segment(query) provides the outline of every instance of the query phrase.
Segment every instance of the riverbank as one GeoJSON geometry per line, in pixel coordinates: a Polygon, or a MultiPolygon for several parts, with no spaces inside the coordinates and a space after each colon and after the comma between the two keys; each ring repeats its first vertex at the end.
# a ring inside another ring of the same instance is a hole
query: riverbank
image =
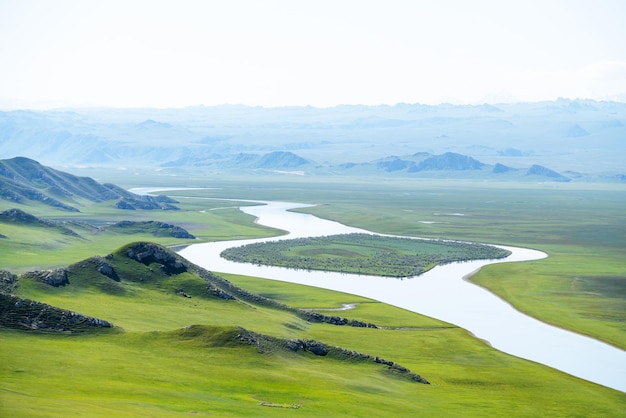
{"type": "MultiPolygon", "coordinates": [[[[246,240],[229,242],[193,244],[179,253],[193,262],[211,270],[259,277],[315,286],[363,296],[429,316],[454,324],[466,329],[499,350],[547,365],[581,378],[626,392],[626,352],[589,338],[545,324],[518,312],[509,304],[482,288],[463,280],[464,276],[492,263],[484,260],[440,266],[417,278],[403,280],[319,272],[297,271],[272,267],[237,264],[222,259],[218,256],[224,248],[263,240],[246,240]]],[[[260,225],[291,231],[288,235],[269,240],[311,236],[319,236],[353,232],[368,232],[304,214],[287,211],[299,207],[296,203],[278,202],[263,202],[263,206],[248,206],[240,209],[244,212],[257,217],[260,225]]],[[[534,260],[542,258],[547,254],[534,250],[510,247],[504,247],[512,252],[511,256],[499,262],[534,260]]]]}

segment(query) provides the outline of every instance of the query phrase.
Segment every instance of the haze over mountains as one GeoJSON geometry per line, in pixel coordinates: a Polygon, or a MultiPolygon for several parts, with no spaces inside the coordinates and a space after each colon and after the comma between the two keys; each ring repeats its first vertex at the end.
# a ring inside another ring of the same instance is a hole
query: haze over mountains
{"type": "Polygon", "coordinates": [[[144,167],[174,171],[184,168],[245,172],[254,174],[275,173],[342,175],[387,175],[421,177],[468,177],[473,178],[624,181],[626,173],[626,103],[562,99],[550,102],[471,106],[400,104],[393,106],[341,106],[330,108],[295,107],[266,108],[231,105],[177,109],[87,109],[60,111],[20,111],[0,112],[0,159],[24,156],[55,167],[144,167]]]}

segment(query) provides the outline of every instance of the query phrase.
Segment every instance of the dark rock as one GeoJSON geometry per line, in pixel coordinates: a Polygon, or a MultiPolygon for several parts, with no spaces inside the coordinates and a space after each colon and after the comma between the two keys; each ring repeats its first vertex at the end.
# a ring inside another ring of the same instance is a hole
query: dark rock
{"type": "Polygon", "coordinates": [[[115,281],[119,282],[121,280],[112,266],[106,262],[104,262],[97,268],[98,272],[110,278],[115,281]]]}
{"type": "Polygon", "coordinates": [[[193,298],[188,294],[182,289],[177,289],[176,288],[175,293],[186,298],[193,298]]]}
{"type": "Polygon", "coordinates": [[[67,274],[67,269],[58,268],[60,269],[41,271],[36,271],[24,274],[26,278],[27,277],[46,284],[55,287],[65,286],[70,284],[67,274]]]}
{"type": "Polygon", "coordinates": [[[27,299],[23,299],[16,296],[0,293],[0,326],[17,329],[42,330],[52,332],[83,332],[93,328],[111,328],[112,324],[104,320],[87,316],[74,312],[58,308],[39,302],[27,299]]]}
{"type": "Polygon", "coordinates": [[[325,356],[328,354],[328,350],[324,344],[320,342],[316,341],[307,341],[305,345],[305,348],[312,353],[318,356],[325,356]]]}
{"type": "Polygon", "coordinates": [[[11,293],[17,286],[17,276],[8,271],[0,270],[0,292],[11,293]]]}
{"type": "Polygon", "coordinates": [[[187,271],[186,265],[182,262],[170,251],[156,244],[148,243],[138,243],[127,249],[127,256],[130,258],[142,263],[147,266],[153,263],[157,263],[161,265],[160,268],[168,275],[181,273],[187,271]]]}

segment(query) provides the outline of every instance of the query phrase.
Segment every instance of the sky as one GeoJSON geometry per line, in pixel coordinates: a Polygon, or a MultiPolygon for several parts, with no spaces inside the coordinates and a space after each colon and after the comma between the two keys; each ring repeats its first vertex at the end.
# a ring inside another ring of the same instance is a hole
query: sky
{"type": "Polygon", "coordinates": [[[269,107],[290,106],[330,107],[343,104],[390,105],[399,103],[462,104],[544,101],[560,98],[626,101],[626,1],[622,0],[298,0],[0,0],[0,109],[74,107],[181,107],[201,105],[238,104],[269,107]]]}

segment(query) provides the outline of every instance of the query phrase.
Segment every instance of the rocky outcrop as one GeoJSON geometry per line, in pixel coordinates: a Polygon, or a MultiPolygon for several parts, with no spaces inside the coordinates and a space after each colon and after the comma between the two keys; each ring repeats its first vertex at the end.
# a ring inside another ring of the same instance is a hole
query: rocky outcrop
{"type": "Polygon", "coordinates": [[[180,239],[195,239],[196,237],[183,228],[179,226],[158,221],[120,221],[108,227],[112,229],[135,229],[140,230],[143,232],[148,232],[155,236],[168,236],[180,239]]]}
{"type": "Polygon", "coordinates": [[[393,361],[386,360],[382,358],[335,346],[328,345],[320,341],[305,339],[282,339],[262,334],[255,333],[241,328],[235,338],[242,343],[255,346],[259,353],[272,353],[281,350],[295,352],[307,352],[317,356],[333,358],[334,359],[348,361],[363,361],[386,366],[386,371],[396,376],[401,377],[416,382],[426,384],[431,384],[428,380],[393,361]]]}
{"type": "Polygon", "coordinates": [[[145,265],[149,265],[152,263],[157,263],[161,265],[162,271],[169,275],[174,274],[178,274],[187,271],[186,264],[182,261],[170,251],[158,245],[150,243],[137,243],[127,248],[126,255],[130,258],[140,262],[145,265]]]}
{"type": "Polygon", "coordinates": [[[24,274],[24,278],[30,279],[39,282],[55,287],[65,286],[70,284],[68,276],[68,270],[61,268],[56,269],[52,270],[35,271],[24,274]]]}
{"type": "Polygon", "coordinates": [[[17,284],[17,276],[8,271],[0,270],[0,293],[11,293],[16,288],[17,284]]]}
{"type": "Polygon", "coordinates": [[[195,239],[196,237],[183,228],[178,226],[160,222],[156,222],[159,229],[162,229],[167,231],[169,235],[175,238],[182,239],[195,239]]]}
{"type": "Polygon", "coordinates": [[[120,279],[113,267],[108,263],[103,261],[97,269],[98,272],[107,277],[119,283],[120,279]]]}
{"type": "Polygon", "coordinates": [[[52,332],[64,332],[68,333],[83,332],[100,328],[111,328],[113,325],[107,321],[67,310],[60,309],[43,303],[27,299],[23,299],[16,296],[0,293],[0,326],[17,329],[34,330],[52,332]]]}

